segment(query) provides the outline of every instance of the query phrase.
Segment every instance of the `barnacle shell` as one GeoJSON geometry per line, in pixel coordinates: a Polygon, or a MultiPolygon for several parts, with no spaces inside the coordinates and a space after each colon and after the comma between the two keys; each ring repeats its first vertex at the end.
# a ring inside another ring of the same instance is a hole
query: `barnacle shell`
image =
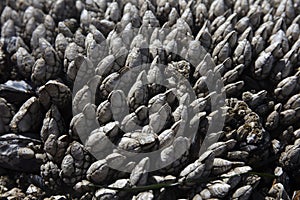
{"type": "Polygon", "coordinates": [[[297,198],[298,191],[292,191],[299,182],[299,128],[300,110],[299,95],[300,31],[299,0],[238,0],[164,1],[150,0],[145,1],[67,0],[9,0],[0,2],[0,13],[1,34],[0,43],[0,103],[0,164],[1,170],[0,183],[0,198],[49,199],[180,199],[286,199],[297,198]],[[264,181],[262,172],[276,174],[272,185],[264,181]],[[13,187],[5,182],[2,175],[7,176],[7,168],[11,170],[9,176],[13,178],[13,187]],[[137,153],[143,155],[141,159],[135,160],[137,153]],[[155,157],[151,157],[151,153],[158,153],[155,157]],[[255,176],[251,171],[258,172],[255,176]]]}

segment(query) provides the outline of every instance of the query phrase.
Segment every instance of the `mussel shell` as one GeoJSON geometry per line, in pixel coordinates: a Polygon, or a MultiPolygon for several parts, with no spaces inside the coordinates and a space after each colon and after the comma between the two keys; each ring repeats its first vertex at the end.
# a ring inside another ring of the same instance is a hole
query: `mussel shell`
{"type": "Polygon", "coordinates": [[[15,106],[19,107],[27,100],[35,94],[31,86],[24,81],[12,81],[10,80],[3,84],[0,84],[0,97],[4,98],[5,99],[10,103],[15,105],[15,106]]]}
{"type": "Polygon", "coordinates": [[[33,139],[29,137],[19,135],[11,134],[7,134],[0,137],[0,167],[6,168],[7,169],[19,171],[24,172],[28,172],[35,173],[39,171],[42,160],[38,159],[37,158],[34,151],[30,148],[27,147],[31,143],[39,143],[39,141],[35,139],[33,139]]]}

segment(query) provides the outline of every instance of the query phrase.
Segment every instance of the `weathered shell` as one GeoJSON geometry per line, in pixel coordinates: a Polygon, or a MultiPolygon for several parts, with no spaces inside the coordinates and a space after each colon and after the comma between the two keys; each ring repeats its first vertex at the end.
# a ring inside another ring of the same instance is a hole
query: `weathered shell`
{"type": "Polygon", "coordinates": [[[91,165],[87,171],[87,179],[93,182],[98,184],[106,180],[107,176],[108,176],[109,168],[107,164],[105,159],[103,160],[99,160],[95,162],[91,165]]]}
{"type": "Polygon", "coordinates": [[[291,109],[285,110],[280,113],[280,123],[286,125],[291,125],[291,124],[296,122],[299,119],[300,115],[300,108],[295,108],[297,109],[291,109]]]}
{"type": "Polygon", "coordinates": [[[211,58],[210,54],[207,53],[203,59],[197,66],[193,75],[194,78],[198,79],[202,76],[206,75],[207,74],[209,70],[213,70],[213,69],[215,66],[213,60],[211,58]]]}
{"type": "Polygon", "coordinates": [[[123,135],[123,136],[119,142],[118,145],[119,148],[130,151],[139,152],[143,150],[155,149],[157,145],[157,134],[153,131],[151,127],[147,125],[142,128],[142,130],[135,131],[133,132],[129,132],[123,135]]]}
{"type": "Polygon", "coordinates": [[[288,40],[285,34],[282,30],[279,30],[278,32],[270,37],[271,43],[273,43],[273,46],[272,44],[268,47],[267,47],[265,51],[268,52],[272,52],[273,56],[277,58],[281,58],[289,49],[289,45],[288,40]]]}
{"type": "MultiPolygon", "coordinates": [[[[72,42],[68,43],[64,37],[63,35],[58,34],[57,38],[56,39],[56,49],[62,53],[63,54],[64,52],[64,71],[67,71],[68,64],[72,61],[83,51],[82,47],[78,46],[75,42],[72,42]]],[[[80,58],[82,59],[86,62],[90,62],[91,61],[86,59],[88,58],[80,58]]],[[[90,66],[85,67],[88,68],[92,66],[90,66]]],[[[82,66],[81,68],[83,68],[82,66]]]]}
{"type": "MultiPolygon", "coordinates": [[[[115,199],[119,199],[126,194],[126,191],[125,194],[120,190],[115,190],[111,189],[101,188],[96,191],[94,196],[95,196],[96,199],[104,200],[105,199],[110,199],[114,198],[115,199]]],[[[129,179],[120,179],[115,182],[109,185],[109,187],[117,188],[121,189],[123,188],[127,188],[129,185],[129,179]]]]}
{"type": "Polygon", "coordinates": [[[111,109],[111,105],[109,101],[107,100],[105,101],[104,101],[99,105],[97,109],[96,114],[97,117],[96,117],[99,123],[99,125],[103,125],[112,120],[113,118],[111,109]]]}
{"type": "Polygon", "coordinates": [[[64,156],[65,152],[68,147],[69,143],[69,139],[67,135],[63,135],[59,137],[53,134],[51,134],[46,140],[44,144],[44,150],[48,159],[55,162],[56,163],[61,163],[62,160],[64,156]]]}
{"type": "Polygon", "coordinates": [[[225,142],[218,142],[208,147],[208,150],[212,150],[214,152],[215,156],[219,156],[228,151],[234,148],[235,145],[237,141],[233,139],[232,139],[230,140],[229,140],[225,142]]]}
{"type": "Polygon", "coordinates": [[[212,37],[213,39],[213,43],[216,44],[220,43],[220,42],[228,36],[228,34],[232,32],[234,28],[233,24],[235,24],[236,17],[236,13],[235,13],[231,15],[226,19],[226,21],[219,26],[214,33],[212,37]]]}
{"type": "Polygon", "coordinates": [[[198,158],[195,162],[190,164],[183,169],[180,173],[180,177],[179,181],[182,182],[188,182],[185,184],[193,184],[193,181],[196,181],[197,179],[201,179],[201,177],[205,177],[208,176],[213,165],[214,155],[215,154],[211,151],[207,151],[198,158]]]}
{"type": "Polygon", "coordinates": [[[117,71],[119,70],[119,66],[115,64],[116,59],[114,55],[110,54],[112,55],[109,55],[104,58],[99,62],[95,71],[95,73],[101,76],[105,77],[112,73],[117,71]]]}
{"type": "Polygon", "coordinates": [[[113,115],[113,119],[119,122],[120,124],[123,119],[124,119],[125,115],[129,112],[128,105],[126,99],[126,97],[123,91],[121,90],[113,90],[109,95],[109,97],[108,98],[111,104],[112,113],[113,115]]]}
{"type": "Polygon", "coordinates": [[[230,57],[232,52],[230,51],[232,51],[230,47],[230,44],[225,40],[223,40],[219,43],[218,43],[216,47],[215,47],[213,52],[212,55],[213,58],[215,63],[219,64],[223,62],[226,58],[230,57]]]}
{"type": "Polygon", "coordinates": [[[78,114],[73,117],[70,123],[70,128],[69,133],[72,137],[74,139],[81,139],[81,141],[85,141],[89,135],[91,131],[92,131],[98,127],[98,124],[95,119],[96,115],[96,108],[94,104],[89,103],[87,104],[86,104],[81,113],[78,114]]]}
{"type": "Polygon", "coordinates": [[[299,91],[300,86],[298,82],[300,81],[298,81],[300,73],[300,72],[297,72],[295,75],[288,77],[284,79],[280,82],[278,83],[277,87],[274,91],[275,94],[278,99],[285,99],[289,96],[295,94],[298,89],[299,91]]]}
{"type": "Polygon", "coordinates": [[[128,96],[128,100],[130,107],[134,110],[138,107],[142,105],[146,104],[146,103],[148,99],[148,89],[146,85],[147,83],[147,79],[146,72],[144,71],[142,71],[137,78],[136,82],[134,84],[129,91],[128,96]]]}
{"type": "Polygon", "coordinates": [[[226,4],[225,1],[221,0],[219,0],[214,2],[213,2],[210,7],[209,12],[209,18],[211,19],[219,16],[225,13],[226,10],[228,9],[226,4]]]}
{"type": "Polygon", "coordinates": [[[190,144],[190,143],[189,139],[185,137],[180,136],[176,138],[175,137],[173,144],[169,146],[161,151],[160,157],[157,161],[157,166],[167,166],[160,170],[163,172],[167,172],[171,173],[180,171],[184,165],[187,161],[188,153],[189,155],[188,148],[190,144]]]}
{"type": "Polygon", "coordinates": [[[142,126],[142,121],[140,121],[135,113],[131,113],[127,115],[126,115],[122,121],[121,124],[122,130],[125,132],[129,132],[134,131],[140,129],[141,124],[142,126]]]}
{"type": "Polygon", "coordinates": [[[293,2],[290,0],[286,0],[288,1],[282,2],[280,3],[276,11],[275,16],[283,16],[287,18],[287,22],[288,24],[294,19],[295,15],[294,7],[293,6],[293,2]]]}
{"type": "Polygon", "coordinates": [[[61,166],[61,170],[59,174],[59,175],[63,181],[67,184],[73,185],[74,184],[78,181],[84,178],[86,172],[88,167],[90,166],[90,161],[91,159],[89,154],[88,153],[81,144],[77,142],[72,142],[74,143],[71,143],[66,152],[66,154],[62,161],[61,166]]]}
{"type": "Polygon", "coordinates": [[[63,108],[70,103],[71,99],[71,92],[69,88],[65,85],[64,84],[57,81],[49,80],[44,86],[40,87],[38,92],[39,96],[39,100],[40,102],[43,106],[46,109],[50,107],[51,103],[55,104],[59,108],[63,108]]]}
{"type": "Polygon", "coordinates": [[[239,188],[233,193],[232,198],[235,199],[247,199],[251,196],[252,192],[252,187],[249,185],[247,185],[239,188]]]}
{"type": "MultiPolygon", "coordinates": [[[[177,134],[178,132],[178,126],[182,126],[181,121],[179,121],[176,123],[169,129],[164,130],[163,132],[159,134],[158,139],[159,143],[159,147],[160,149],[169,145],[173,140],[177,134]]],[[[178,135],[180,135],[179,133],[178,135]]]]}
{"type": "Polygon", "coordinates": [[[297,35],[299,34],[300,30],[299,24],[294,23],[290,25],[286,32],[286,35],[291,45],[292,44],[296,42],[298,38],[297,35]]]}
{"type": "MultiPolygon", "coordinates": [[[[108,155],[105,159],[99,160],[93,163],[89,168],[87,172],[87,178],[93,182],[98,184],[102,183],[107,180],[108,176],[110,180],[110,181],[122,176],[122,172],[117,172],[111,168],[109,167],[113,166],[113,168],[119,168],[126,163],[124,163],[124,162],[126,158],[125,156],[117,153],[113,153],[109,155],[108,155]]],[[[127,164],[127,166],[129,165],[131,164],[127,164]]]]}
{"type": "Polygon", "coordinates": [[[275,66],[272,70],[271,74],[271,78],[274,79],[275,82],[280,81],[289,76],[290,76],[293,70],[293,65],[296,61],[296,52],[293,50],[291,50],[285,54],[283,58],[278,61],[275,66]]]}
{"type": "Polygon", "coordinates": [[[46,114],[45,118],[43,121],[43,125],[41,131],[41,138],[44,143],[50,135],[54,135],[55,138],[58,138],[65,130],[65,126],[64,121],[58,109],[55,105],[52,105],[46,114]]]}
{"type": "Polygon", "coordinates": [[[73,34],[70,29],[66,26],[65,22],[60,22],[59,21],[58,26],[59,33],[61,33],[66,37],[72,38],[73,36],[73,34]]]}
{"type": "Polygon", "coordinates": [[[250,5],[249,10],[247,14],[247,16],[248,16],[253,27],[256,28],[258,27],[261,21],[261,16],[262,10],[261,6],[253,4],[254,5],[250,5]]]}
{"type": "Polygon", "coordinates": [[[32,72],[31,79],[38,85],[44,84],[44,83],[58,75],[61,71],[61,62],[56,52],[46,40],[40,37],[39,42],[39,51],[41,51],[42,57],[37,60],[32,68],[32,72]]]}
{"type": "Polygon", "coordinates": [[[150,160],[147,156],[146,158],[142,159],[135,167],[132,171],[130,175],[130,179],[129,179],[131,187],[132,186],[134,186],[145,185],[147,181],[148,177],[148,171],[150,164],[150,160]]]}
{"type": "MultiPolygon", "coordinates": [[[[104,40],[102,43],[102,37],[99,42],[101,44],[98,44],[96,40],[93,39],[91,42],[86,44],[87,57],[93,62],[94,66],[96,66],[107,54],[107,46],[104,40]],[[101,53],[101,54],[99,53],[100,51],[101,53]]],[[[117,52],[116,57],[120,59],[118,60],[122,60],[120,58],[122,54],[122,53],[124,54],[126,55],[126,50],[125,53],[124,53],[120,50],[117,52]],[[119,53],[120,55],[117,54],[119,53]]],[[[124,64],[123,62],[119,63],[120,65],[124,64]]],[[[100,35],[99,37],[101,37],[100,35]]]]}
{"type": "Polygon", "coordinates": [[[285,32],[287,28],[286,22],[285,21],[283,17],[280,17],[279,19],[278,17],[272,31],[272,34],[274,34],[281,30],[285,32]]]}
{"type": "Polygon", "coordinates": [[[214,33],[226,20],[225,16],[222,15],[217,17],[211,22],[210,29],[211,33],[214,33]]]}
{"type": "Polygon", "coordinates": [[[237,63],[238,64],[244,64],[245,66],[249,66],[250,62],[251,64],[252,54],[252,48],[250,43],[247,39],[243,39],[245,40],[240,41],[237,46],[233,54],[233,61],[237,63]]]}
{"type": "Polygon", "coordinates": [[[241,0],[240,1],[236,1],[236,3],[234,5],[234,9],[239,15],[243,16],[248,12],[249,8],[249,2],[246,0],[247,1],[241,0]]]}
{"type": "Polygon", "coordinates": [[[241,65],[237,65],[234,69],[228,71],[223,75],[222,79],[224,83],[224,84],[233,83],[231,82],[237,81],[243,72],[245,68],[245,65],[243,64],[239,64],[241,65]]]}
{"type": "Polygon", "coordinates": [[[295,109],[299,107],[300,107],[300,101],[299,103],[300,98],[300,94],[296,94],[292,96],[291,96],[284,106],[284,109],[295,109]]]}
{"type": "Polygon", "coordinates": [[[86,150],[87,150],[99,159],[107,157],[106,156],[106,151],[110,151],[112,147],[111,144],[110,138],[116,137],[118,135],[119,131],[119,123],[117,122],[112,122],[103,126],[92,131],[88,136],[85,142],[85,146],[86,150]]]}
{"type": "Polygon", "coordinates": [[[238,33],[242,33],[248,28],[250,24],[250,20],[249,18],[245,16],[246,17],[241,18],[235,25],[235,29],[236,29],[238,33]]]}
{"type": "Polygon", "coordinates": [[[92,102],[92,98],[93,92],[90,86],[91,85],[84,85],[75,95],[72,101],[73,105],[73,112],[75,115],[83,111],[84,108],[87,104],[92,102]]]}
{"type": "MultiPolygon", "coordinates": [[[[285,149],[285,150],[281,155],[280,159],[279,160],[283,168],[291,169],[295,169],[299,164],[298,156],[299,152],[299,144],[295,145],[288,145],[285,149]]],[[[295,142],[296,143],[297,139],[295,142]]]]}
{"type": "Polygon", "coordinates": [[[111,74],[105,78],[100,86],[100,90],[101,94],[103,97],[107,97],[113,90],[115,86],[116,85],[120,75],[120,74],[116,72],[111,74]]]}
{"type": "Polygon", "coordinates": [[[156,133],[158,133],[162,131],[168,124],[168,122],[171,116],[171,108],[167,103],[163,105],[157,112],[150,115],[149,116],[149,125],[153,130],[156,133]]]}
{"type": "Polygon", "coordinates": [[[148,103],[149,114],[153,114],[159,111],[164,104],[172,105],[173,102],[174,104],[175,99],[174,92],[173,94],[173,89],[171,89],[165,92],[166,93],[161,93],[156,95],[149,100],[148,103]]]}
{"type": "Polygon", "coordinates": [[[230,187],[231,186],[221,181],[215,181],[212,183],[207,184],[207,188],[203,190],[200,192],[200,196],[203,198],[214,198],[212,197],[218,198],[222,198],[226,196],[229,191],[230,187]]]}
{"type": "Polygon", "coordinates": [[[243,41],[241,40],[247,39],[248,41],[252,41],[253,37],[253,29],[251,27],[247,27],[249,28],[246,28],[244,32],[239,36],[238,41],[243,41]]]}
{"type": "Polygon", "coordinates": [[[226,92],[226,95],[231,96],[232,96],[239,93],[244,86],[244,81],[238,81],[238,82],[227,84],[224,88],[226,92]]]}
{"type": "Polygon", "coordinates": [[[227,71],[231,69],[232,65],[232,60],[231,58],[227,58],[224,62],[220,64],[215,66],[213,70],[216,73],[220,73],[220,75],[222,75],[227,72],[227,71]]]}
{"type": "Polygon", "coordinates": [[[251,43],[253,47],[253,51],[255,55],[257,55],[261,53],[265,48],[266,42],[261,35],[258,35],[254,36],[251,42],[251,43]]]}
{"type": "Polygon", "coordinates": [[[255,62],[255,65],[253,69],[253,73],[255,74],[256,79],[265,79],[269,74],[271,72],[272,66],[274,62],[274,58],[271,52],[265,53],[267,52],[262,52],[259,56],[255,62]]]}
{"type": "Polygon", "coordinates": [[[14,53],[12,60],[13,58],[16,62],[18,67],[19,73],[25,77],[25,78],[29,78],[31,74],[32,68],[35,62],[34,57],[28,53],[28,52],[25,48],[21,47],[20,47],[15,54],[14,53]]]}
{"type": "Polygon", "coordinates": [[[210,50],[212,43],[212,37],[209,31],[208,25],[208,21],[205,21],[204,25],[203,26],[198,33],[195,39],[200,41],[200,43],[206,50],[210,50]]]}
{"type": "Polygon", "coordinates": [[[45,38],[46,36],[46,29],[44,24],[39,24],[41,25],[38,25],[34,31],[33,31],[30,43],[31,47],[35,49],[36,48],[39,46],[39,39],[41,38],[45,38]]]}
{"type": "Polygon", "coordinates": [[[1,23],[2,25],[7,21],[11,19],[12,20],[17,24],[20,25],[20,17],[17,11],[13,9],[9,6],[5,6],[1,14],[1,23]]]}
{"type": "Polygon", "coordinates": [[[242,162],[234,162],[219,158],[215,158],[213,162],[213,164],[212,173],[216,175],[219,174],[221,174],[231,169],[232,168],[242,166],[245,164],[242,162]]]}
{"type": "Polygon", "coordinates": [[[274,110],[267,118],[267,120],[265,126],[268,130],[274,130],[279,125],[280,113],[282,105],[281,104],[277,104],[276,106],[275,104],[274,110]]]}
{"type": "Polygon", "coordinates": [[[35,132],[39,130],[42,122],[41,114],[42,115],[40,108],[40,104],[39,100],[35,97],[32,97],[25,102],[19,110],[14,116],[10,123],[10,127],[12,131],[18,133],[23,132],[27,132],[31,131],[35,132]]]}
{"type": "Polygon", "coordinates": [[[4,23],[2,28],[1,31],[1,36],[4,37],[9,38],[15,36],[16,36],[16,32],[15,25],[13,20],[10,19],[4,23]]]}

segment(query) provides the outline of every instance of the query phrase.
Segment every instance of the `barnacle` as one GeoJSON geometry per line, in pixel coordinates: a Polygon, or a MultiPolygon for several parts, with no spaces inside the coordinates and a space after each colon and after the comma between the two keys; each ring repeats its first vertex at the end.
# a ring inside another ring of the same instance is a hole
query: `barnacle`
{"type": "Polygon", "coordinates": [[[299,182],[300,124],[300,74],[299,70],[300,56],[300,0],[266,1],[231,0],[197,1],[148,0],[144,1],[68,0],[8,0],[0,2],[0,22],[1,26],[0,49],[0,198],[57,199],[105,199],[248,199],[256,198],[275,199],[290,199],[297,195],[299,182]],[[261,178],[266,171],[275,174],[273,185],[261,178]]]}

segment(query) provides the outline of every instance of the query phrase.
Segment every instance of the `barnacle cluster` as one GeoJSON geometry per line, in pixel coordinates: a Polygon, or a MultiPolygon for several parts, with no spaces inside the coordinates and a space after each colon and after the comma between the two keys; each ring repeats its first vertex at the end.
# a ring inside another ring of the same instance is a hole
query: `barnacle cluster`
{"type": "Polygon", "coordinates": [[[128,199],[136,200],[147,199],[196,199],[300,199],[300,92],[300,0],[145,0],[1,0],[0,5],[1,18],[0,51],[0,197],[6,199],[128,199]],[[152,152],[157,152],[156,156],[150,156],[152,152]]]}

